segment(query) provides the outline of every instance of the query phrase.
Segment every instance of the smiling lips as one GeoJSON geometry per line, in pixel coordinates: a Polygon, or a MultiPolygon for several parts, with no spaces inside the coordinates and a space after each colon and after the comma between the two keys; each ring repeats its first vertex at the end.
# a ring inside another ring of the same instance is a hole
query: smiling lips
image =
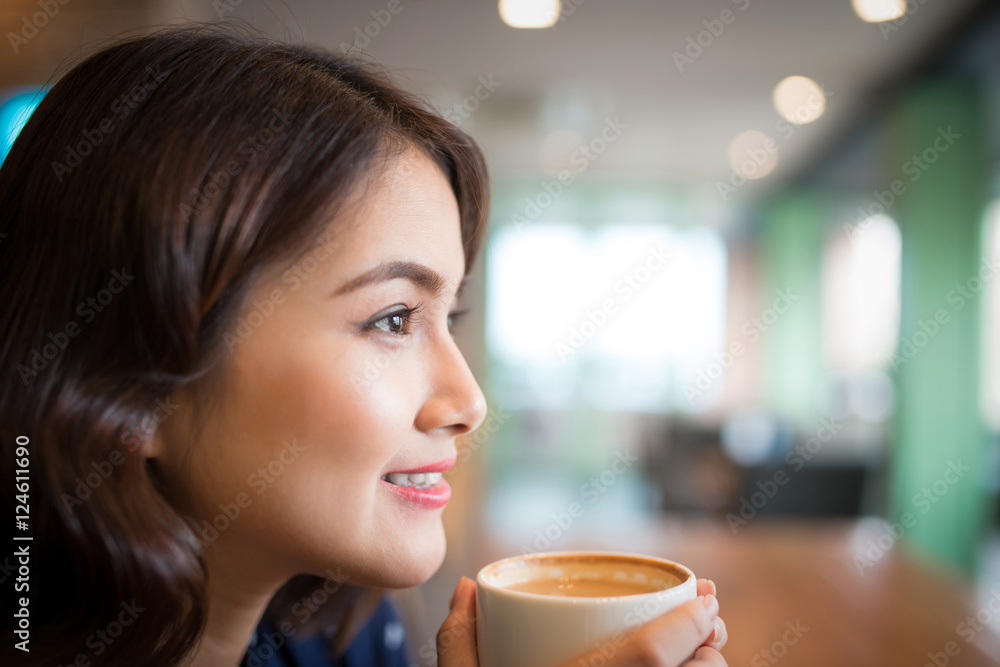
{"type": "Polygon", "coordinates": [[[435,509],[443,507],[450,500],[451,490],[447,482],[442,479],[442,473],[454,466],[455,459],[451,458],[439,462],[430,464],[406,471],[393,472],[382,476],[381,480],[387,485],[388,489],[402,499],[426,508],[435,509]]]}

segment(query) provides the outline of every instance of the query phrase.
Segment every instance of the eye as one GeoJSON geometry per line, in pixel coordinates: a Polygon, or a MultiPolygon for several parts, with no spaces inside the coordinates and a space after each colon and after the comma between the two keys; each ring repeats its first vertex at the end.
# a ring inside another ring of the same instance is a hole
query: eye
{"type": "Polygon", "coordinates": [[[411,308],[401,308],[382,316],[376,316],[376,319],[370,321],[366,328],[375,328],[395,336],[403,336],[411,334],[411,326],[418,321],[415,315],[421,310],[421,306],[411,308]]]}
{"type": "Polygon", "coordinates": [[[406,313],[395,313],[377,321],[374,326],[390,333],[402,335],[408,332],[409,319],[406,313]]]}
{"type": "Polygon", "coordinates": [[[465,310],[454,311],[448,314],[447,325],[449,332],[454,332],[454,327],[469,313],[469,309],[463,309],[465,310]]]}

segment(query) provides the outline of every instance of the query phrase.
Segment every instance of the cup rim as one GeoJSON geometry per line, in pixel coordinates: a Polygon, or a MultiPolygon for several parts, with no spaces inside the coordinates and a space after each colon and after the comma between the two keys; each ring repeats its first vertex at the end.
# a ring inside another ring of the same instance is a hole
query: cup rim
{"type": "Polygon", "coordinates": [[[651,596],[660,596],[669,591],[673,591],[695,581],[696,577],[691,569],[675,561],[650,555],[625,552],[588,549],[587,550],[540,552],[512,556],[492,562],[482,567],[477,574],[476,581],[478,585],[495,593],[531,599],[542,598],[550,601],[555,604],[585,604],[589,601],[606,601],[610,599],[644,599],[651,596]],[[682,581],[674,586],[650,592],[625,595],[593,596],[584,597],[551,595],[514,590],[491,583],[486,578],[487,571],[518,561],[565,557],[582,557],[590,556],[609,557],[640,561],[656,567],[671,566],[686,575],[682,581]]]}

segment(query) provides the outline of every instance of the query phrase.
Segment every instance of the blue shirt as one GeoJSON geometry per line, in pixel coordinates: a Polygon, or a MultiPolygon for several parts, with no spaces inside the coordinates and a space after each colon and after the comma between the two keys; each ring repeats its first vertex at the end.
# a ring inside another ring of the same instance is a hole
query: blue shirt
{"type": "Polygon", "coordinates": [[[372,616],[358,633],[343,656],[338,661],[327,658],[330,640],[321,634],[308,637],[285,636],[265,617],[260,622],[246,654],[240,663],[241,667],[408,667],[404,628],[389,598],[383,597],[372,616]]]}

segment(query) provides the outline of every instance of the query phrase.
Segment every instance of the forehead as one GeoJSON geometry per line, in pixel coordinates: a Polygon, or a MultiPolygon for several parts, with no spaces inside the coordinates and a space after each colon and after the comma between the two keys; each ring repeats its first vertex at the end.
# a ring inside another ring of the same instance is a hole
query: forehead
{"type": "Polygon", "coordinates": [[[464,274],[464,254],[461,238],[459,210],[454,194],[444,174],[434,161],[419,150],[411,149],[386,164],[386,168],[376,176],[364,191],[363,199],[349,214],[352,219],[347,226],[348,231],[342,238],[340,258],[336,264],[348,273],[391,259],[415,261],[426,265],[452,281],[459,281],[464,274]]]}

